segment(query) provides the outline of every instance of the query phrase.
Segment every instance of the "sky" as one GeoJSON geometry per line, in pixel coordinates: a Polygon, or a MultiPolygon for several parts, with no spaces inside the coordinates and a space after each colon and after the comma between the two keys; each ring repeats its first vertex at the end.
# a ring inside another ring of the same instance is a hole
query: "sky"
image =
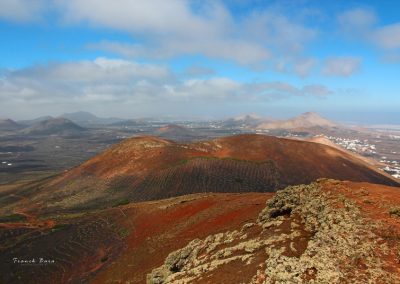
{"type": "Polygon", "coordinates": [[[387,124],[400,124],[400,1],[361,1],[341,0],[335,1],[287,0],[276,1],[212,0],[0,0],[0,118],[28,119],[44,115],[55,115],[82,110],[104,117],[111,116],[125,118],[152,117],[168,117],[202,119],[217,119],[252,113],[268,117],[287,118],[312,110],[334,120],[345,122],[387,124]]]}

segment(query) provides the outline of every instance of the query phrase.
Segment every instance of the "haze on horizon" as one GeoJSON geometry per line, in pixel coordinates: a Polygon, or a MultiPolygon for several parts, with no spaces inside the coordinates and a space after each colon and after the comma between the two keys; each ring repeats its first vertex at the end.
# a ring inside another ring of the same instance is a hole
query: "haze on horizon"
{"type": "Polygon", "coordinates": [[[251,113],[280,118],[287,118],[309,111],[315,111],[333,120],[381,124],[400,124],[400,86],[398,82],[400,67],[400,3],[393,1],[309,1],[305,0],[255,1],[140,0],[0,0],[0,29],[2,37],[0,48],[0,118],[28,119],[44,115],[58,115],[79,110],[89,111],[99,116],[128,118],[161,116],[219,118],[251,113]]]}

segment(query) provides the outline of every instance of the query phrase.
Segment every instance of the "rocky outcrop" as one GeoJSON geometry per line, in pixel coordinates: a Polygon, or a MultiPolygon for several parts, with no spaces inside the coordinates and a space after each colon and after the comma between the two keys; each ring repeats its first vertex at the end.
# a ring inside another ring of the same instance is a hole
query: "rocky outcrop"
{"type": "MultiPolygon", "coordinates": [[[[183,248],[170,254],[166,259],[163,265],[153,270],[147,277],[147,283],[197,283],[201,282],[218,283],[399,283],[400,279],[388,267],[385,262],[394,255],[386,241],[376,234],[380,225],[373,222],[361,213],[356,203],[342,195],[322,190],[319,182],[308,185],[293,186],[277,192],[275,197],[268,202],[266,207],[260,214],[256,223],[247,223],[238,230],[212,235],[202,240],[196,239],[183,248]]],[[[336,181],[320,181],[333,183],[336,181]]]]}

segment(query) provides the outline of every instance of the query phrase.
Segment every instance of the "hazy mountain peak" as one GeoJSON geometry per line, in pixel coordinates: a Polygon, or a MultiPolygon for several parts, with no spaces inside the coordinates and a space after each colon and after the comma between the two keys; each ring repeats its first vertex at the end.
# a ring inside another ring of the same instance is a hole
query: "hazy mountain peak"
{"type": "Polygon", "coordinates": [[[319,113],[313,112],[306,112],[304,113],[303,113],[299,116],[312,117],[322,117],[319,113]]]}
{"type": "Polygon", "coordinates": [[[311,124],[315,125],[316,126],[333,126],[337,125],[336,123],[327,119],[319,114],[315,112],[308,112],[304,113],[293,119],[296,120],[304,120],[311,124]]]}
{"type": "Polygon", "coordinates": [[[286,120],[280,120],[261,123],[257,128],[270,129],[298,129],[302,128],[323,127],[334,127],[338,124],[325,118],[319,114],[314,112],[306,112],[296,117],[286,120]]]}
{"type": "Polygon", "coordinates": [[[11,119],[6,118],[4,119],[0,119],[0,130],[15,130],[21,128],[22,126],[13,120],[11,119]]]}
{"type": "Polygon", "coordinates": [[[60,117],[68,118],[69,119],[73,121],[77,120],[82,121],[86,121],[95,120],[99,118],[93,114],[89,112],[83,111],[76,111],[78,112],[66,113],[62,114],[60,117]]]}
{"type": "Polygon", "coordinates": [[[51,118],[40,121],[27,128],[23,130],[24,133],[31,134],[49,135],[50,134],[70,134],[80,132],[85,129],[66,118],[62,117],[55,118],[51,118]]]}
{"type": "Polygon", "coordinates": [[[246,120],[258,120],[263,119],[263,117],[259,115],[254,113],[249,113],[251,114],[246,114],[237,116],[233,118],[235,121],[246,120]]]}
{"type": "Polygon", "coordinates": [[[1,125],[6,124],[17,124],[16,122],[11,119],[6,118],[4,119],[0,119],[0,123],[1,125]]]}

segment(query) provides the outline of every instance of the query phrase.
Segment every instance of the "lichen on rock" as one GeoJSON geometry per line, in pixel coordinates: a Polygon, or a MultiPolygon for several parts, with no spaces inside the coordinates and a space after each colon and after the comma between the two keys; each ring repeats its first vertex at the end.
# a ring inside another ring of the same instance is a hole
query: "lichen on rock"
{"type": "Polygon", "coordinates": [[[148,276],[148,283],[195,283],[206,276],[210,279],[218,279],[223,271],[222,267],[240,263],[240,267],[255,266],[250,275],[237,274],[241,279],[238,283],[365,283],[386,283],[400,283],[400,279],[396,275],[385,269],[385,256],[389,251],[386,243],[373,232],[380,227],[363,216],[355,203],[342,195],[322,190],[319,181],[308,185],[291,186],[277,192],[275,196],[267,202],[265,209],[260,213],[256,223],[243,225],[242,229],[213,235],[201,240],[194,240],[184,248],[170,254],[162,266],[153,270],[148,276]]]}

